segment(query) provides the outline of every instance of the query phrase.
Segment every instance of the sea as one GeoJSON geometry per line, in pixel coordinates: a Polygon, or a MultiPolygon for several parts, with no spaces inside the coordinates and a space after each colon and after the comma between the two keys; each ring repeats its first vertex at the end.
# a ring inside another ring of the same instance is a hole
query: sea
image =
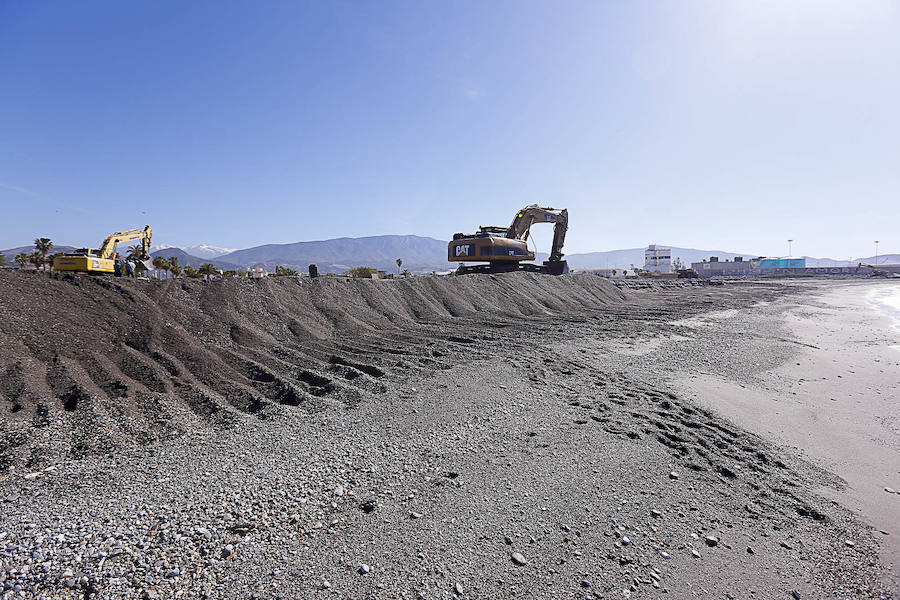
{"type": "MultiPolygon", "coordinates": [[[[891,285],[876,288],[870,291],[868,295],[868,299],[880,312],[893,319],[893,329],[900,334],[900,285],[891,285]]],[[[900,351],[900,344],[893,346],[900,351]]]]}

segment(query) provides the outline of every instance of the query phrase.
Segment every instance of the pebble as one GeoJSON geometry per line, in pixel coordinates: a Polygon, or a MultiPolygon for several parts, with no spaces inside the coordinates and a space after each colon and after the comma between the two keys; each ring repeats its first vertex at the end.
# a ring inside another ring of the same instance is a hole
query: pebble
{"type": "Polygon", "coordinates": [[[622,537],[621,542],[623,546],[626,546],[630,544],[630,539],[626,536],[624,537],[622,537]]]}
{"type": "Polygon", "coordinates": [[[454,588],[456,594],[461,596],[464,592],[464,590],[463,586],[461,582],[456,582],[454,588]]]}
{"type": "Polygon", "coordinates": [[[358,569],[358,573],[364,575],[369,573],[370,572],[370,568],[368,565],[364,564],[360,564],[359,568],[358,569]]]}
{"type": "Polygon", "coordinates": [[[889,487],[884,487],[884,491],[890,494],[894,494],[898,493],[893,489],[889,487]]]}
{"type": "Polygon", "coordinates": [[[516,552],[512,552],[510,556],[513,562],[518,565],[525,565],[526,561],[525,557],[520,553],[516,552]]]}
{"type": "Polygon", "coordinates": [[[714,536],[706,536],[704,542],[705,540],[706,546],[707,545],[711,547],[717,546],[719,542],[719,538],[714,536]]]}
{"type": "Polygon", "coordinates": [[[854,547],[855,545],[856,544],[852,541],[848,539],[849,540],[845,540],[845,545],[849,547],[854,547]]]}
{"type": "Polygon", "coordinates": [[[692,548],[691,548],[690,552],[692,556],[696,558],[700,558],[702,556],[701,555],[696,549],[692,548]]]}
{"type": "Polygon", "coordinates": [[[418,519],[423,517],[424,515],[421,513],[413,511],[414,512],[410,512],[410,518],[413,519],[418,519]]]}
{"type": "Polygon", "coordinates": [[[679,478],[679,473],[675,471],[671,471],[673,472],[670,472],[669,477],[674,480],[679,478]]]}

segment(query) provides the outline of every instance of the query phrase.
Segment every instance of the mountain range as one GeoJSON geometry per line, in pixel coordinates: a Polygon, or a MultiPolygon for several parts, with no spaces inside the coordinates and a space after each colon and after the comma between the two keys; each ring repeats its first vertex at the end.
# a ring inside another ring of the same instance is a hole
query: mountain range
{"type": "Polygon", "coordinates": [[[215,258],[237,250],[233,248],[225,248],[203,244],[199,245],[181,247],[164,244],[151,246],[151,253],[167,250],[174,249],[182,250],[188,254],[195,257],[205,259],[215,258]]]}
{"type": "MultiPolygon", "coordinates": [[[[412,235],[384,235],[356,238],[339,238],[327,240],[265,245],[218,254],[214,253],[226,249],[203,245],[191,246],[184,249],[162,245],[156,247],[151,256],[177,257],[180,265],[197,267],[207,262],[222,270],[234,270],[260,266],[271,272],[279,265],[305,272],[310,264],[316,264],[321,272],[339,273],[358,266],[368,266],[391,272],[397,271],[397,257],[403,260],[402,268],[418,273],[450,270],[456,266],[447,261],[447,241],[412,235]]],[[[645,247],[598,252],[566,254],[571,269],[626,268],[643,265],[645,247]]],[[[705,250],[672,246],[664,246],[670,248],[673,261],[677,258],[685,265],[715,256],[722,260],[732,260],[739,255],[745,259],[759,256],[715,250],[705,250]]],[[[806,257],[808,266],[846,266],[860,263],[875,264],[874,256],[844,261],[826,258],[806,257]]],[[[1,251],[10,263],[16,254],[33,252],[33,246],[24,246],[1,251]]],[[[878,264],[900,263],[900,254],[885,254],[878,257],[878,264]]],[[[72,246],[55,246],[54,251],[72,251],[72,246]]],[[[547,255],[539,252],[537,262],[547,259],[547,255]]]]}

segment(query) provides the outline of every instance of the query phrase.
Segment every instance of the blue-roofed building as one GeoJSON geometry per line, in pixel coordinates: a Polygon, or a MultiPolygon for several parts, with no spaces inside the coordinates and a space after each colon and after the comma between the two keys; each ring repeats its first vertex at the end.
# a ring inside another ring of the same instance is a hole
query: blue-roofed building
{"type": "Polygon", "coordinates": [[[806,263],[805,258],[793,258],[787,257],[785,258],[765,258],[759,259],[759,267],[761,270],[774,269],[797,268],[806,268],[806,263]]]}

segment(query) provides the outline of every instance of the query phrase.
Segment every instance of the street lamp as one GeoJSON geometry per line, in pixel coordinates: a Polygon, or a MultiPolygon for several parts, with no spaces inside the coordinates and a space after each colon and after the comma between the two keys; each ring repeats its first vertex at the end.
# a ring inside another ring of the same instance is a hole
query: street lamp
{"type": "Polygon", "coordinates": [[[789,259],[792,255],[791,249],[791,245],[794,240],[792,239],[788,239],[789,249],[788,257],[789,259]]]}
{"type": "Polygon", "coordinates": [[[878,263],[878,247],[879,241],[877,240],[874,241],[875,247],[875,264],[877,267],[878,263]]]}

